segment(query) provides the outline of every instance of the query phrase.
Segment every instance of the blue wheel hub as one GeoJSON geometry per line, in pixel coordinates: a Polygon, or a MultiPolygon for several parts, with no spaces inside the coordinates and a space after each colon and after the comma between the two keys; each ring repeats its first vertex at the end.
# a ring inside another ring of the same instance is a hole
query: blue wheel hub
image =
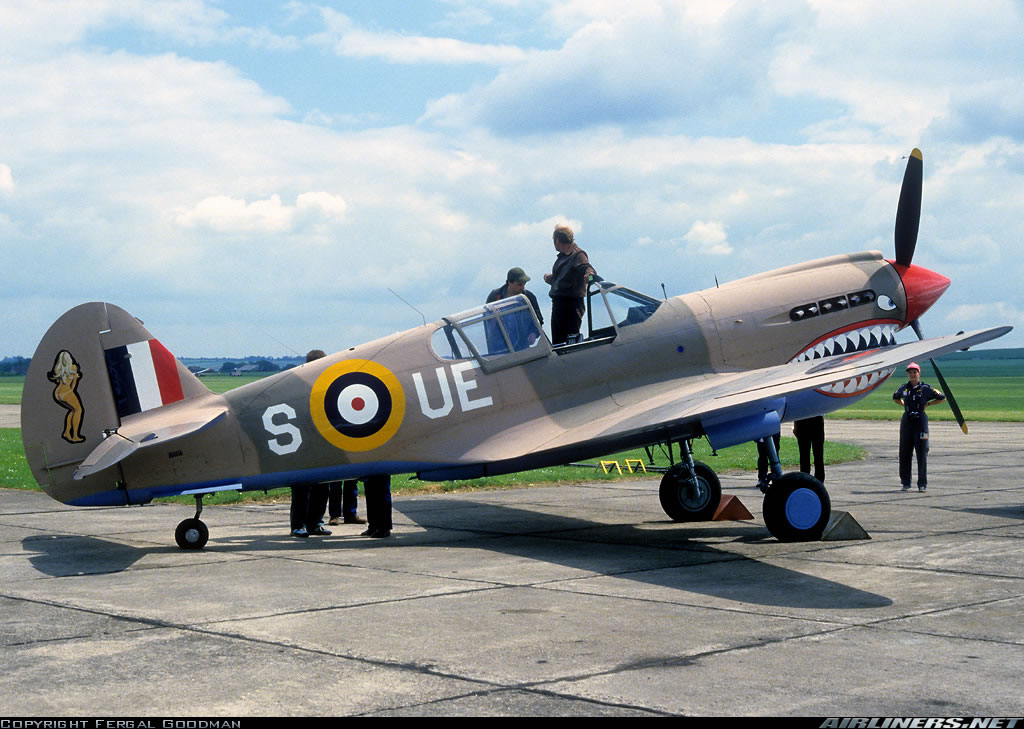
{"type": "Polygon", "coordinates": [[[805,530],[812,529],[817,523],[823,514],[822,503],[818,494],[807,488],[800,488],[793,491],[788,498],[785,505],[785,514],[787,522],[796,529],[805,530]]]}

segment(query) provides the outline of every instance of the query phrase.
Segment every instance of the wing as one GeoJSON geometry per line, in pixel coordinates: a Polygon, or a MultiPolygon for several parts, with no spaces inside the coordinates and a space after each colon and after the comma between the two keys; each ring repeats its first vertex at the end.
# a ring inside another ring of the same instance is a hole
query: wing
{"type": "Polygon", "coordinates": [[[721,432],[722,425],[746,420],[746,429],[734,429],[735,434],[722,435],[714,447],[724,447],[765,435],[769,431],[755,432],[761,427],[759,417],[766,413],[784,409],[786,396],[894,369],[912,360],[936,356],[982,343],[1006,334],[1012,327],[998,328],[925,340],[861,352],[740,372],[710,374],[697,381],[692,378],[674,387],[672,382],[653,387],[632,404],[606,416],[570,427],[560,435],[544,444],[543,450],[566,447],[583,440],[612,442],[634,439],[648,432],[670,437],[700,430],[708,433],[721,432]]]}

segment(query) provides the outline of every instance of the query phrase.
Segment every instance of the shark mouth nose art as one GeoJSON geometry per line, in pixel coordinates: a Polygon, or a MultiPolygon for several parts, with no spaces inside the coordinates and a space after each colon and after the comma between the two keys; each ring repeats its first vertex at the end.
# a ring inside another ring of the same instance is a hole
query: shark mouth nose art
{"type": "MultiPolygon", "coordinates": [[[[801,350],[790,362],[803,362],[841,354],[852,354],[895,345],[895,332],[904,326],[900,320],[873,320],[848,326],[825,335],[801,350]]],[[[845,379],[815,389],[819,393],[834,397],[849,397],[864,394],[878,386],[883,382],[895,371],[895,367],[887,367],[853,378],[845,379]]]]}
{"type": "Polygon", "coordinates": [[[857,377],[836,382],[816,389],[820,393],[836,397],[848,397],[863,394],[873,389],[882,383],[894,372],[895,368],[891,367],[879,370],[857,377]]]}

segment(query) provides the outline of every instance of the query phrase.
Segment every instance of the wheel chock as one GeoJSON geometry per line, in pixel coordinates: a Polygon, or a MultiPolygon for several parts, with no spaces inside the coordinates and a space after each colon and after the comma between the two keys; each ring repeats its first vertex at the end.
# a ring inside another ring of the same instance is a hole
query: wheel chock
{"type": "Polygon", "coordinates": [[[723,494],[720,498],[720,503],[712,518],[713,521],[732,520],[752,520],[753,516],[737,497],[723,494]]]}
{"type": "Polygon", "coordinates": [[[829,521],[821,537],[821,541],[857,540],[872,539],[861,526],[847,511],[832,511],[829,521]]]}
{"type": "Polygon", "coordinates": [[[630,474],[635,473],[636,469],[634,465],[641,470],[646,474],[647,470],[642,460],[640,459],[630,459],[626,458],[624,462],[630,474]]]}

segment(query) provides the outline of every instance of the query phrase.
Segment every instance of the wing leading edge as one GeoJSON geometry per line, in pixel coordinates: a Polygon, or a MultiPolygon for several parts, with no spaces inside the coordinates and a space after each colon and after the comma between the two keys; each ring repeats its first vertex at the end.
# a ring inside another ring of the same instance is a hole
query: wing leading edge
{"type": "MultiPolygon", "coordinates": [[[[711,374],[695,387],[692,381],[687,381],[683,395],[676,388],[655,393],[604,417],[568,429],[562,434],[544,444],[540,450],[557,449],[584,439],[602,441],[624,440],[648,432],[656,431],[670,436],[675,432],[707,430],[709,425],[753,417],[773,410],[784,417],[785,397],[865,376],[883,370],[892,370],[912,360],[933,357],[986,342],[1007,334],[1013,327],[1005,326],[991,329],[930,339],[862,352],[776,366],[743,372],[711,374]]],[[[714,447],[724,447],[749,439],[744,437],[734,442],[716,442],[714,447]]]]}

